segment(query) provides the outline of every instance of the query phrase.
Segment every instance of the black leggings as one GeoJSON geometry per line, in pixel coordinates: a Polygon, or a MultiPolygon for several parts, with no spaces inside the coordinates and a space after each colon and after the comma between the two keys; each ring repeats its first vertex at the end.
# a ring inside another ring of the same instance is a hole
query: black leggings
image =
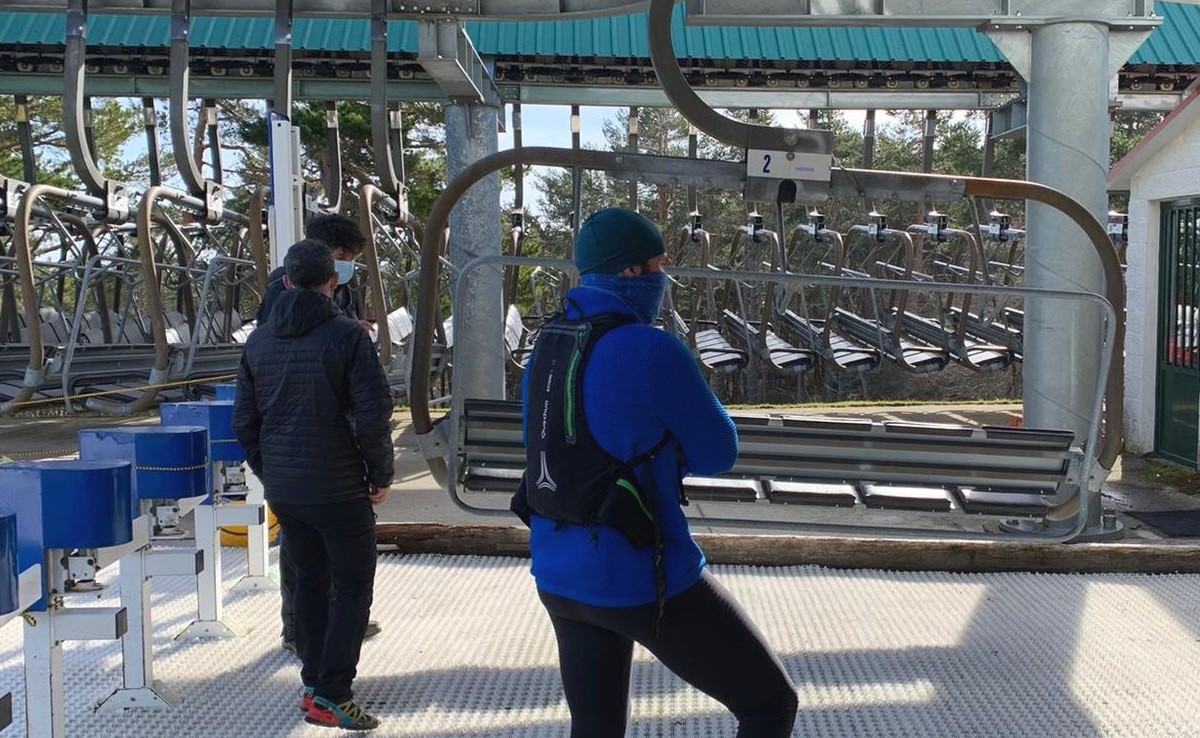
{"type": "Polygon", "coordinates": [[[626,734],[633,642],[641,643],[675,674],[725,705],[738,719],[737,738],[783,738],[791,735],[798,705],[795,688],[780,661],[730,593],[706,571],[700,581],[684,592],[667,600],[657,636],[655,632],[656,605],[627,608],[594,607],[538,590],[540,598],[549,613],[556,634],[564,689],[571,715],[571,738],[618,738],[626,734]]]}

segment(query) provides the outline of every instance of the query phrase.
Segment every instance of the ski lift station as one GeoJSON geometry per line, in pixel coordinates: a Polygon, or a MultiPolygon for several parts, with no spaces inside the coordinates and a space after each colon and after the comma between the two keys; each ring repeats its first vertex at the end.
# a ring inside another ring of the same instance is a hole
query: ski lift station
{"type": "MultiPolygon", "coordinates": [[[[685,477],[686,512],[709,561],[750,612],[800,690],[796,736],[1200,736],[1200,500],[1200,259],[1200,2],[1098,0],[0,0],[0,623],[0,736],[301,736],[323,734],[295,713],[298,662],[279,647],[273,516],[232,432],[233,383],[268,277],[312,216],[338,211],[356,218],[368,240],[354,281],[396,404],[397,490],[379,515],[380,556],[372,614],[384,632],[364,646],[355,693],[391,736],[562,736],[570,733],[552,633],[527,570],[528,534],[507,508],[526,465],[519,381],[543,324],[576,281],[572,238],[591,210],[610,205],[642,210],[668,241],[669,285],[657,326],[683,341],[737,425],[740,454],[727,474],[685,477]],[[541,117],[559,121],[566,146],[547,146],[541,117]],[[605,117],[605,143],[588,139],[583,121],[605,117]]],[[[636,651],[629,736],[724,736],[736,731],[724,708],[636,651]]]]}

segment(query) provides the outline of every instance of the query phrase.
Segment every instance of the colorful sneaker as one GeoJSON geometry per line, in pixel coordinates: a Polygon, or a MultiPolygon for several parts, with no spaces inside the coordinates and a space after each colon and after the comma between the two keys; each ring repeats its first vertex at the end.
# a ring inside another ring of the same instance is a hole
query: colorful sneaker
{"type": "Polygon", "coordinates": [[[303,712],[308,712],[313,703],[314,697],[314,688],[305,686],[302,690],[302,695],[300,703],[300,710],[303,712]]]}
{"type": "Polygon", "coordinates": [[[379,726],[379,721],[366,713],[351,698],[336,704],[319,696],[314,696],[313,701],[307,712],[305,719],[307,723],[330,727],[338,727],[349,730],[370,730],[379,726]]]}

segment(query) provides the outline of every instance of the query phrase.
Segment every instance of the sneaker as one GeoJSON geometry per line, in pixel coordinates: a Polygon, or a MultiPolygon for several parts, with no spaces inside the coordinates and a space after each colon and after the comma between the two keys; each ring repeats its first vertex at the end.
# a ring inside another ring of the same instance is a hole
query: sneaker
{"type": "Polygon", "coordinates": [[[364,638],[369,639],[379,635],[382,631],[381,624],[377,621],[370,620],[367,625],[364,638]]]}
{"type": "Polygon", "coordinates": [[[281,644],[282,649],[293,654],[297,654],[297,647],[294,641],[283,639],[281,644]]]}
{"type": "Polygon", "coordinates": [[[300,703],[300,710],[303,712],[308,712],[313,703],[315,693],[313,687],[309,687],[305,686],[302,691],[302,695],[300,703]]]}
{"type": "Polygon", "coordinates": [[[379,726],[379,721],[366,713],[351,698],[336,704],[322,697],[314,695],[312,703],[309,707],[305,718],[306,722],[316,725],[331,727],[337,727],[349,730],[370,730],[379,726]]]}

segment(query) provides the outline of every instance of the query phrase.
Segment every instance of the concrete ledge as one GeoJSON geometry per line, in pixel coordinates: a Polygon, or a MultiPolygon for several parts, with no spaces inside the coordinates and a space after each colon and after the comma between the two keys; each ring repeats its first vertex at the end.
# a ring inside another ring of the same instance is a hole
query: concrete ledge
{"type": "MultiPolygon", "coordinates": [[[[1200,546],[1189,543],[1095,543],[1062,545],[1010,542],[895,540],[775,535],[696,534],[696,539],[712,563],[769,566],[818,565],[835,568],[917,571],[980,572],[1113,573],[1200,573],[1200,546]]],[[[386,523],[377,526],[378,544],[388,545],[405,554],[434,553],[438,554],[528,557],[528,532],[524,527],[409,523],[386,523]]]]}

